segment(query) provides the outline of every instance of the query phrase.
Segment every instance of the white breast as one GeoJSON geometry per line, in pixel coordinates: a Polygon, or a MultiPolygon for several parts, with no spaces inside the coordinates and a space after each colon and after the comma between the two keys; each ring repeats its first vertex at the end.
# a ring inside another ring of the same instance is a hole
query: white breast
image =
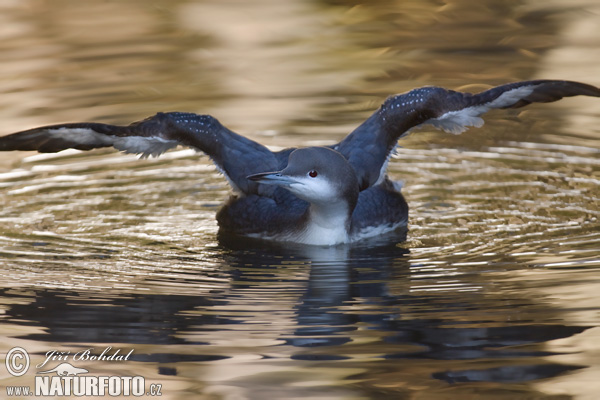
{"type": "Polygon", "coordinates": [[[299,232],[293,240],[300,243],[312,245],[326,246],[330,246],[343,243],[348,243],[350,239],[346,228],[344,224],[333,227],[325,227],[310,221],[302,232],[299,232]]]}

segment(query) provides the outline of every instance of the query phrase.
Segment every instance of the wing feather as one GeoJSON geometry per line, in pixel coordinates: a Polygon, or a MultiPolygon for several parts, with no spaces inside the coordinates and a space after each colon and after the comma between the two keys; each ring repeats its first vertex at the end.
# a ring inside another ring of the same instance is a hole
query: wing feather
{"type": "Polygon", "coordinates": [[[281,161],[274,153],[258,143],[235,133],[224,127],[218,120],[211,116],[188,113],[173,112],[157,114],[144,120],[123,126],[95,123],[75,123],[45,126],[11,134],[0,138],[0,151],[23,150],[36,150],[42,152],[56,152],[70,148],[84,150],[107,147],[113,147],[127,153],[141,154],[142,157],[157,156],[179,145],[187,146],[206,153],[227,178],[234,189],[244,193],[257,193],[270,196],[273,188],[245,179],[248,175],[275,170],[280,167],[281,161]]]}
{"type": "Polygon", "coordinates": [[[344,155],[355,169],[363,190],[381,181],[385,172],[384,166],[399,139],[415,127],[428,124],[453,134],[463,133],[469,126],[480,127],[485,123],[481,115],[492,109],[519,108],[535,102],[553,102],[565,97],[581,95],[600,97],[600,89],[590,85],[571,81],[547,80],[534,80],[511,83],[495,87],[477,94],[465,93],[437,87],[423,87],[388,98],[376,112],[344,139],[333,147],[344,155]]]}

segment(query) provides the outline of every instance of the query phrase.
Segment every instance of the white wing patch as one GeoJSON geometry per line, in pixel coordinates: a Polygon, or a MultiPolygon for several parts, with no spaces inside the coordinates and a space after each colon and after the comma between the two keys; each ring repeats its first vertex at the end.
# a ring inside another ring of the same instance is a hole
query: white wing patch
{"type": "Polygon", "coordinates": [[[47,131],[51,136],[59,138],[75,143],[80,144],[113,146],[117,149],[126,153],[141,154],[142,159],[151,156],[156,157],[177,146],[179,142],[156,137],[151,137],[133,136],[121,137],[103,134],[97,132],[89,128],[75,128],[61,127],[63,128],[49,129],[47,131]]]}
{"type": "Polygon", "coordinates": [[[488,108],[499,108],[506,107],[512,105],[516,103],[520,100],[530,95],[538,85],[532,86],[525,86],[513,89],[505,92],[497,98],[488,104],[488,108]]]}
{"type": "Polygon", "coordinates": [[[437,118],[426,121],[424,124],[430,124],[437,128],[456,135],[465,132],[471,125],[478,128],[484,125],[484,121],[480,116],[491,109],[506,107],[516,103],[531,94],[536,86],[521,87],[507,91],[491,102],[476,106],[468,107],[461,110],[447,112],[437,118]]]}
{"type": "Polygon", "coordinates": [[[478,128],[484,125],[484,120],[478,116],[489,110],[489,108],[484,108],[484,106],[478,106],[476,107],[470,107],[457,111],[448,112],[437,118],[426,121],[424,124],[429,124],[448,133],[451,133],[457,135],[462,133],[468,129],[468,127],[473,126],[478,128]]]}
{"type": "Polygon", "coordinates": [[[92,145],[98,143],[106,145],[110,145],[114,142],[112,137],[100,134],[88,128],[73,128],[61,127],[63,128],[47,129],[47,132],[53,137],[64,139],[75,143],[92,145]]]}
{"type": "Polygon", "coordinates": [[[156,157],[177,146],[179,142],[164,139],[159,137],[126,136],[128,137],[115,137],[114,139],[113,146],[117,149],[129,153],[141,154],[142,159],[151,156],[156,157]]]}

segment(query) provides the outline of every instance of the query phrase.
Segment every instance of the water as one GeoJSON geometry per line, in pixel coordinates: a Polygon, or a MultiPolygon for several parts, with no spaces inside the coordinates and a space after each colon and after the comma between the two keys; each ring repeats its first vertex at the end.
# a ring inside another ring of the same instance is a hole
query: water
{"type": "MultiPolygon", "coordinates": [[[[390,166],[391,177],[403,180],[411,214],[407,240],[394,239],[326,249],[220,239],[214,216],[230,189],[205,156],[179,148],[157,159],[141,160],[109,150],[42,155],[22,152],[0,154],[1,354],[19,345],[30,353],[31,365],[26,375],[16,378],[0,367],[0,391],[14,385],[34,385],[35,373],[58,365],[56,359],[37,369],[48,351],[65,352],[68,362],[94,376],[144,376],[146,384],[161,383],[163,398],[285,399],[298,398],[357,399],[375,398],[596,399],[600,369],[600,154],[599,101],[591,98],[574,98],[551,104],[488,114],[485,127],[454,136],[426,128],[405,139],[390,166]],[[90,349],[97,355],[107,348],[132,356],[126,361],[73,360],[74,354],[90,349]]],[[[597,2],[433,2],[292,2],[84,1],[3,1],[0,14],[0,114],[3,134],[39,125],[71,121],[127,123],[164,110],[208,112],[234,130],[275,148],[336,142],[368,116],[386,96],[428,84],[475,91],[514,80],[542,78],[575,79],[598,85],[600,11],[597,2]]]]}

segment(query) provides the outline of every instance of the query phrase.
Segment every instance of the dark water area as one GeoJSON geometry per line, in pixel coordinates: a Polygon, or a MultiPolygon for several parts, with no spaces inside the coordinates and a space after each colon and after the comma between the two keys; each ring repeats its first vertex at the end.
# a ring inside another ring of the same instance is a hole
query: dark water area
{"type": "MultiPolygon", "coordinates": [[[[142,376],[147,386],[161,384],[162,399],[597,399],[600,383],[600,101],[580,97],[520,109],[489,112],[484,126],[456,136],[424,127],[402,140],[389,166],[390,177],[402,181],[410,210],[409,230],[384,239],[328,248],[221,238],[214,216],[231,192],[207,157],[180,147],[158,158],[143,159],[111,150],[49,154],[14,152],[0,154],[0,355],[10,362],[9,351],[17,346],[28,352],[31,362],[25,375],[15,376],[0,363],[0,398],[13,386],[34,386],[35,377],[64,361],[89,371],[81,376],[142,376]],[[109,348],[106,354],[130,354],[127,360],[85,359],[85,350],[97,355],[109,348]],[[50,353],[59,356],[40,367],[50,353]]],[[[84,1],[11,0],[0,3],[0,135],[41,125],[80,121],[128,123],[162,111],[188,111],[214,115],[227,127],[275,149],[336,143],[371,114],[387,96],[427,84],[474,92],[510,81],[545,78],[577,80],[600,86],[600,5],[595,1],[375,1],[363,4],[344,1],[84,1]]]]}

